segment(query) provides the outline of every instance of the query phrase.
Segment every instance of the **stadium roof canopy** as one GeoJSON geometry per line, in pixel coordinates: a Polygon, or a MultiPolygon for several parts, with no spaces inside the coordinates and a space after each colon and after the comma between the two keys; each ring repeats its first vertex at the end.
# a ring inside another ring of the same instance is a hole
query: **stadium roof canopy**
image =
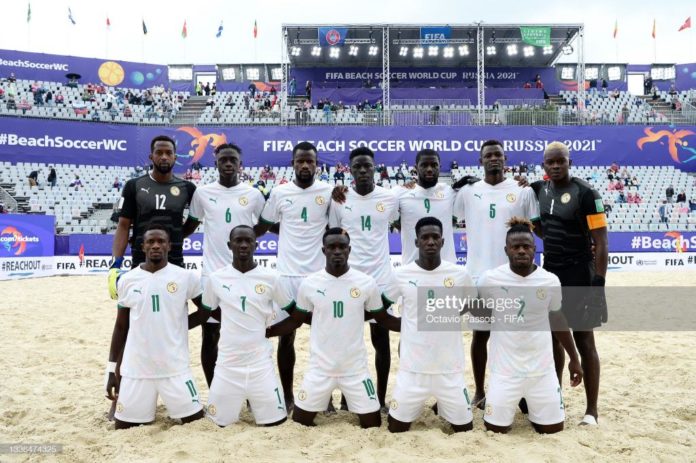
{"type": "Polygon", "coordinates": [[[458,25],[378,24],[282,25],[288,62],[293,68],[327,67],[378,67],[382,65],[383,34],[387,34],[389,47],[388,59],[391,67],[477,67],[477,38],[481,31],[486,67],[550,67],[564,54],[571,53],[577,36],[582,32],[583,24],[495,24],[474,23],[458,25]],[[549,29],[549,46],[533,46],[522,38],[522,28],[549,29]],[[342,36],[338,46],[329,46],[325,39],[320,47],[320,27],[325,35],[329,29],[339,30],[342,36]]]}

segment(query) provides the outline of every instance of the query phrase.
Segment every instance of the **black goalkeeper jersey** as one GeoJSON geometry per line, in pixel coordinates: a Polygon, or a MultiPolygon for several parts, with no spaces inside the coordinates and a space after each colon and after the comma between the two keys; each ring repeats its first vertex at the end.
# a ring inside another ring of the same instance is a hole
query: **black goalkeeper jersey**
{"type": "Polygon", "coordinates": [[[153,223],[162,224],[170,230],[171,236],[171,250],[169,254],[169,261],[175,263],[181,263],[183,259],[183,212],[189,205],[196,187],[193,183],[173,176],[168,183],[158,183],[148,174],[128,181],[123,188],[121,201],[119,205],[120,216],[132,220],[132,234],[130,239],[131,251],[134,262],[145,262],[145,256],[142,251],[143,235],[148,226],[153,223]]]}

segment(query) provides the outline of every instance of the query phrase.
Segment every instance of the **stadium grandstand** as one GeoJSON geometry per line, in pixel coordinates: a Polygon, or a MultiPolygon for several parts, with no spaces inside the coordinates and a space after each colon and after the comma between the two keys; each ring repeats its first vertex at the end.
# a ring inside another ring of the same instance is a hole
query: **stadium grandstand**
{"type": "MultiPolygon", "coordinates": [[[[113,233],[115,225],[110,219],[122,185],[146,167],[142,147],[146,145],[145,127],[158,125],[196,148],[182,153],[178,170],[200,184],[213,181],[215,174],[210,166],[215,139],[203,133],[218,133],[238,142],[263,126],[271,132],[262,146],[251,147],[245,175],[253,185],[262,179],[270,190],[282,177],[291,182],[293,171],[285,166],[288,146],[274,140],[281,127],[316,127],[312,139],[399,138],[404,130],[429,128],[459,147],[458,140],[479,139],[496,127],[519,138],[525,128],[554,127],[559,138],[576,136],[594,126],[604,126],[604,136],[611,138],[628,130],[645,137],[645,127],[687,125],[696,117],[696,92],[678,70],[686,65],[635,66],[628,64],[557,63],[573,47],[583,50],[583,27],[580,23],[537,27],[544,41],[533,45],[522,36],[535,26],[474,24],[455,26],[387,25],[318,26],[283,25],[283,52],[281,64],[222,64],[214,66],[157,65],[70,58],[70,73],[4,68],[0,89],[0,116],[10,130],[15,123],[32,133],[55,123],[74,133],[131,133],[128,149],[118,162],[103,162],[103,152],[89,153],[90,163],[84,163],[80,152],[66,152],[63,162],[25,162],[42,150],[47,159],[51,150],[19,145],[22,155],[3,144],[5,156],[0,182],[5,209],[23,213],[55,215],[57,234],[113,233]],[[59,176],[55,188],[40,177],[34,187],[26,179],[34,170],[47,175],[51,163],[59,176]],[[628,76],[639,76],[651,84],[637,91],[628,89],[628,76]],[[339,131],[341,127],[352,127],[361,132],[357,138],[339,131]],[[261,165],[267,166],[271,174],[261,178],[261,165]],[[369,126],[388,133],[365,133],[369,126]],[[82,185],[71,186],[76,175],[82,185]],[[194,174],[191,165],[199,162],[194,174]]],[[[609,210],[610,231],[696,231],[696,216],[688,201],[661,210],[667,186],[694,199],[696,190],[688,169],[691,149],[678,138],[675,147],[688,160],[667,165],[641,165],[624,153],[620,159],[592,145],[591,162],[576,161],[576,175],[587,179],[602,193],[609,210]],[[611,163],[620,161],[621,171],[611,176],[611,163]],[[625,187],[618,191],[612,177],[625,187]]],[[[388,187],[395,185],[400,163],[408,161],[403,177],[411,180],[414,150],[391,149],[403,142],[396,140],[388,149],[376,146],[388,158],[386,183],[379,172],[376,179],[388,187]]],[[[446,148],[443,157],[463,167],[442,170],[443,180],[451,182],[466,174],[482,176],[471,149],[461,153],[446,148]]],[[[519,173],[520,162],[530,181],[543,177],[538,143],[530,152],[523,147],[510,152],[510,169],[519,173]]],[[[345,152],[323,152],[319,152],[332,183],[339,159],[345,164],[345,152]]],[[[7,60],[25,58],[40,62],[61,61],[59,56],[3,51],[7,60]]],[[[305,132],[297,131],[290,139],[302,139],[305,132]]],[[[635,144],[621,149],[642,152],[635,144]]],[[[352,182],[349,171],[343,181],[352,182]]]]}

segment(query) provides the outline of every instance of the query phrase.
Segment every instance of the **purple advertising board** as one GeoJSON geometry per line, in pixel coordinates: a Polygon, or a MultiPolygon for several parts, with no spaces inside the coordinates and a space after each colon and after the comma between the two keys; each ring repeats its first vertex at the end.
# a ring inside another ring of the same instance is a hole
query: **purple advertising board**
{"type": "Polygon", "coordinates": [[[509,164],[539,164],[547,143],[558,140],[568,144],[574,165],[608,165],[613,162],[630,166],[673,166],[684,171],[696,171],[696,127],[596,126],[569,127],[565,126],[422,126],[356,127],[350,126],[274,127],[153,127],[82,122],[36,120],[20,118],[3,118],[0,130],[0,161],[132,166],[144,164],[147,160],[150,140],[156,135],[167,134],[177,141],[177,172],[181,172],[195,161],[210,167],[214,164],[213,149],[221,143],[232,142],[244,148],[245,166],[289,165],[293,146],[301,141],[311,141],[318,147],[320,163],[334,164],[348,161],[349,152],[357,146],[367,146],[377,153],[378,162],[397,166],[404,160],[412,164],[416,152],[427,147],[440,152],[442,165],[447,166],[455,159],[460,166],[478,165],[480,145],[489,138],[502,140],[509,164]]]}
{"type": "Polygon", "coordinates": [[[53,256],[55,245],[54,235],[55,231],[55,216],[37,215],[0,214],[0,258],[36,257],[53,256]]]}
{"type": "Polygon", "coordinates": [[[126,61],[89,58],[18,51],[14,50],[0,50],[0,75],[6,77],[13,73],[17,79],[37,81],[67,82],[66,74],[73,73],[80,75],[79,83],[83,84],[92,83],[100,83],[113,87],[136,88],[148,88],[158,85],[168,86],[168,66],[162,65],[130,62],[126,61]]]}
{"type": "MultiPolygon", "coordinates": [[[[670,253],[677,252],[696,252],[696,232],[688,232],[666,231],[668,232],[610,232],[608,237],[610,253],[660,252],[670,253]]],[[[69,242],[68,247],[56,248],[56,255],[79,255],[82,248],[85,255],[110,255],[114,235],[74,234],[69,236],[69,242]]],[[[258,239],[257,255],[277,255],[277,235],[267,234],[258,239]]],[[[203,234],[197,233],[186,239],[184,243],[184,255],[201,255],[203,247],[203,234]]],[[[465,255],[467,251],[467,245],[466,232],[456,232],[453,237],[458,255],[465,255]]],[[[390,254],[401,254],[401,235],[397,233],[389,233],[390,254]]],[[[540,253],[543,249],[542,242],[537,237],[537,249],[540,253]]],[[[131,251],[127,250],[126,255],[131,251]]]]}
{"type": "MultiPolygon", "coordinates": [[[[400,100],[468,100],[470,104],[476,105],[478,100],[477,90],[473,88],[458,88],[395,88],[390,91],[392,105],[398,104],[400,100]]],[[[317,88],[312,91],[312,103],[316,105],[318,101],[327,98],[334,103],[341,102],[348,105],[354,105],[360,102],[367,100],[372,104],[382,99],[382,89],[344,88],[317,88]]],[[[532,88],[528,89],[518,88],[507,89],[495,88],[486,89],[485,98],[485,104],[491,105],[502,99],[516,99],[537,100],[541,103],[544,102],[543,90],[532,88]]],[[[431,103],[433,105],[438,103],[431,103]]]]}

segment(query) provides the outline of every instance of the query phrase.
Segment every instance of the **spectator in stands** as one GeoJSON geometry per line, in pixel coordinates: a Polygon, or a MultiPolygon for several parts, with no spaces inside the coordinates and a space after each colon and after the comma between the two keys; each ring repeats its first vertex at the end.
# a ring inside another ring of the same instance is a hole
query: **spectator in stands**
{"type": "Polygon", "coordinates": [[[609,169],[612,173],[616,175],[619,172],[620,168],[620,167],[616,161],[613,161],[609,169]]]}
{"type": "Polygon", "coordinates": [[[457,170],[458,168],[458,162],[455,160],[453,160],[450,165],[450,170],[457,170]]]}
{"type": "Polygon", "coordinates": [[[11,83],[15,83],[16,81],[16,77],[14,73],[12,72],[11,72],[8,78],[8,81],[11,83]]]}
{"type": "Polygon", "coordinates": [[[195,91],[197,96],[202,96],[202,88],[200,82],[197,82],[195,87],[195,91]]]}
{"type": "Polygon", "coordinates": [[[212,85],[211,89],[210,91],[212,96],[216,95],[217,91],[216,85],[215,81],[212,85]]]}
{"type": "Polygon", "coordinates": [[[53,94],[50,90],[46,92],[44,102],[47,105],[52,106],[53,104],[53,94]]]}
{"type": "Polygon", "coordinates": [[[305,92],[307,99],[311,101],[312,83],[309,79],[308,81],[307,79],[305,87],[305,92]]]}
{"type": "Polygon", "coordinates": [[[531,82],[527,81],[523,84],[523,88],[526,89],[531,89],[532,87],[532,86],[531,82]]]}
{"type": "Polygon", "coordinates": [[[633,176],[630,182],[630,186],[634,187],[639,190],[640,184],[636,176],[633,176]]]}
{"type": "Polygon", "coordinates": [[[263,180],[259,180],[256,184],[252,185],[256,188],[261,192],[266,200],[267,200],[270,194],[270,191],[266,188],[266,184],[263,180]]]}
{"type": "Polygon", "coordinates": [[[679,203],[686,203],[687,199],[686,196],[685,191],[682,190],[677,196],[676,202],[679,203]]]}
{"type": "Polygon", "coordinates": [[[323,111],[325,123],[331,123],[331,108],[330,104],[325,103],[323,107],[323,111]]]}
{"type": "Polygon", "coordinates": [[[75,191],[78,191],[79,188],[83,187],[83,184],[78,174],[75,174],[75,178],[73,181],[69,186],[75,188],[75,191]]]}
{"type": "Polygon", "coordinates": [[[673,99],[672,102],[672,109],[675,111],[681,111],[682,109],[682,105],[681,101],[677,99],[673,99]]]}
{"type": "Polygon", "coordinates": [[[689,199],[689,208],[690,212],[696,212],[696,201],[695,199],[691,199],[690,201],[689,199]]]}
{"type": "Polygon", "coordinates": [[[629,114],[629,110],[626,104],[625,103],[621,111],[622,120],[623,124],[628,124],[629,114]]]}
{"type": "Polygon", "coordinates": [[[674,97],[677,93],[674,82],[670,86],[669,90],[668,92],[670,96],[674,97]]]}
{"type": "Polygon", "coordinates": [[[634,197],[633,193],[629,192],[627,195],[627,203],[630,204],[634,204],[634,197]]]}
{"type": "Polygon", "coordinates": [[[406,179],[404,174],[401,168],[399,168],[396,173],[394,178],[397,185],[399,184],[399,180],[400,182],[401,180],[402,184],[405,183],[406,179]]]}
{"type": "Polygon", "coordinates": [[[659,208],[658,207],[658,211],[660,218],[660,222],[666,224],[668,221],[667,217],[668,217],[670,210],[670,206],[666,203],[668,202],[663,200],[663,201],[659,208]]]}
{"type": "Polygon", "coordinates": [[[322,171],[320,175],[320,180],[324,182],[328,182],[329,180],[329,176],[328,172],[324,171],[322,171]]]}
{"type": "Polygon", "coordinates": [[[540,76],[537,76],[534,86],[538,89],[543,89],[544,87],[543,83],[540,76]]]}
{"type": "Polygon", "coordinates": [[[275,175],[274,173],[271,169],[269,165],[265,165],[261,170],[259,178],[264,181],[273,180],[275,179],[275,175]]]}
{"type": "Polygon", "coordinates": [[[204,87],[204,92],[206,96],[209,96],[210,94],[210,87],[209,82],[206,82],[205,86],[204,87]]]}
{"type": "Polygon", "coordinates": [[[278,184],[281,185],[287,183],[288,183],[288,181],[286,177],[284,175],[280,180],[278,184]]]}
{"type": "Polygon", "coordinates": [[[53,166],[49,166],[49,173],[47,177],[47,182],[51,187],[52,188],[56,185],[57,179],[57,174],[55,169],[53,166]]]}
{"type": "MultiPolygon", "coordinates": [[[[234,107],[235,103],[233,101],[233,96],[234,95],[230,94],[225,102],[225,106],[228,107],[234,107]]],[[[246,95],[244,96],[248,98],[246,95]]],[[[248,103],[248,100],[247,101],[248,103]]]]}
{"type": "Polygon", "coordinates": [[[219,120],[222,116],[221,112],[220,111],[219,107],[215,107],[212,117],[217,120],[219,120]]]}
{"type": "Polygon", "coordinates": [[[613,92],[612,90],[611,97],[614,99],[618,99],[620,96],[620,91],[617,89],[619,88],[615,88],[613,92]]]}
{"type": "Polygon", "coordinates": [[[121,189],[123,185],[121,181],[117,175],[112,185],[113,188],[120,192],[121,189]]]}
{"type": "Polygon", "coordinates": [[[654,101],[658,100],[659,98],[658,89],[656,85],[653,85],[651,89],[651,96],[652,94],[651,100],[654,101]]]}
{"type": "Polygon", "coordinates": [[[608,82],[606,79],[602,79],[602,94],[606,97],[608,93],[608,82]]]}
{"type": "Polygon", "coordinates": [[[382,164],[382,168],[380,172],[380,179],[382,182],[387,181],[390,185],[391,183],[391,179],[388,173],[388,169],[386,168],[384,164],[382,164]]]}
{"type": "Polygon", "coordinates": [[[130,118],[134,117],[131,109],[129,105],[126,105],[123,110],[123,117],[130,118]]]}
{"type": "Polygon", "coordinates": [[[650,94],[651,90],[653,86],[653,80],[651,76],[647,73],[646,72],[646,76],[644,80],[644,94],[646,95],[650,94]]]}
{"type": "Polygon", "coordinates": [[[28,178],[28,182],[30,187],[38,186],[39,185],[38,180],[40,169],[38,170],[31,171],[27,178],[28,178]]]}
{"type": "Polygon", "coordinates": [[[333,176],[335,184],[337,185],[339,180],[340,180],[342,185],[346,184],[345,183],[345,173],[340,169],[336,168],[336,170],[333,176]]]}
{"type": "Polygon", "coordinates": [[[187,169],[183,177],[185,181],[186,180],[190,180],[189,181],[193,179],[193,176],[191,168],[187,169]]]}
{"type": "Polygon", "coordinates": [[[577,106],[578,100],[577,95],[573,95],[571,101],[571,105],[573,108],[577,108],[577,106]]]}
{"type": "Polygon", "coordinates": [[[5,208],[5,207],[4,203],[0,202],[0,214],[6,214],[7,212],[5,208]]]}
{"type": "Polygon", "coordinates": [[[621,191],[617,193],[615,202],[618,204],[626,203],[627,201],[627,200],[623,191],[621,191]]]}
{"type": "Polygon", "coordinates": [[[250,96],[252,99],[255,98],[257,90],[257,89],[256,85],[252,82],[251,82],[248,87],[249,92],[250,96]]]}
{"type": "Polygon", "coordinates": [[[91,118],[93,122],[98,122],[102,119],[100,119],[99,111],[95,109],[95,110],[92,111],[91,118]]]}
{"type": "Polygon", "coordinates": [[[636,192],[634,195],[634,204],[640,204],[642,203],[642,199],[638,193],[636,192]]]}
{"type": "Polygon", "coordinates": [[[192,173],[192,181],[197,184],[198,183],[200,182],[202,178],[199,170],[193,170],[192,173]]]}
{"type": "Polygon", "coordinates": [[[674,190],[673,185],[669,185],[666,190],[666,200],[668,203],[672,203],[673,202],[674,190]]]}
{"type": "Polygon", "coordinates": [[[198,160],[191,165],[192,170],[195,171],[199,171],[201,170],[203,166],[202,165],[198,160]]]}

